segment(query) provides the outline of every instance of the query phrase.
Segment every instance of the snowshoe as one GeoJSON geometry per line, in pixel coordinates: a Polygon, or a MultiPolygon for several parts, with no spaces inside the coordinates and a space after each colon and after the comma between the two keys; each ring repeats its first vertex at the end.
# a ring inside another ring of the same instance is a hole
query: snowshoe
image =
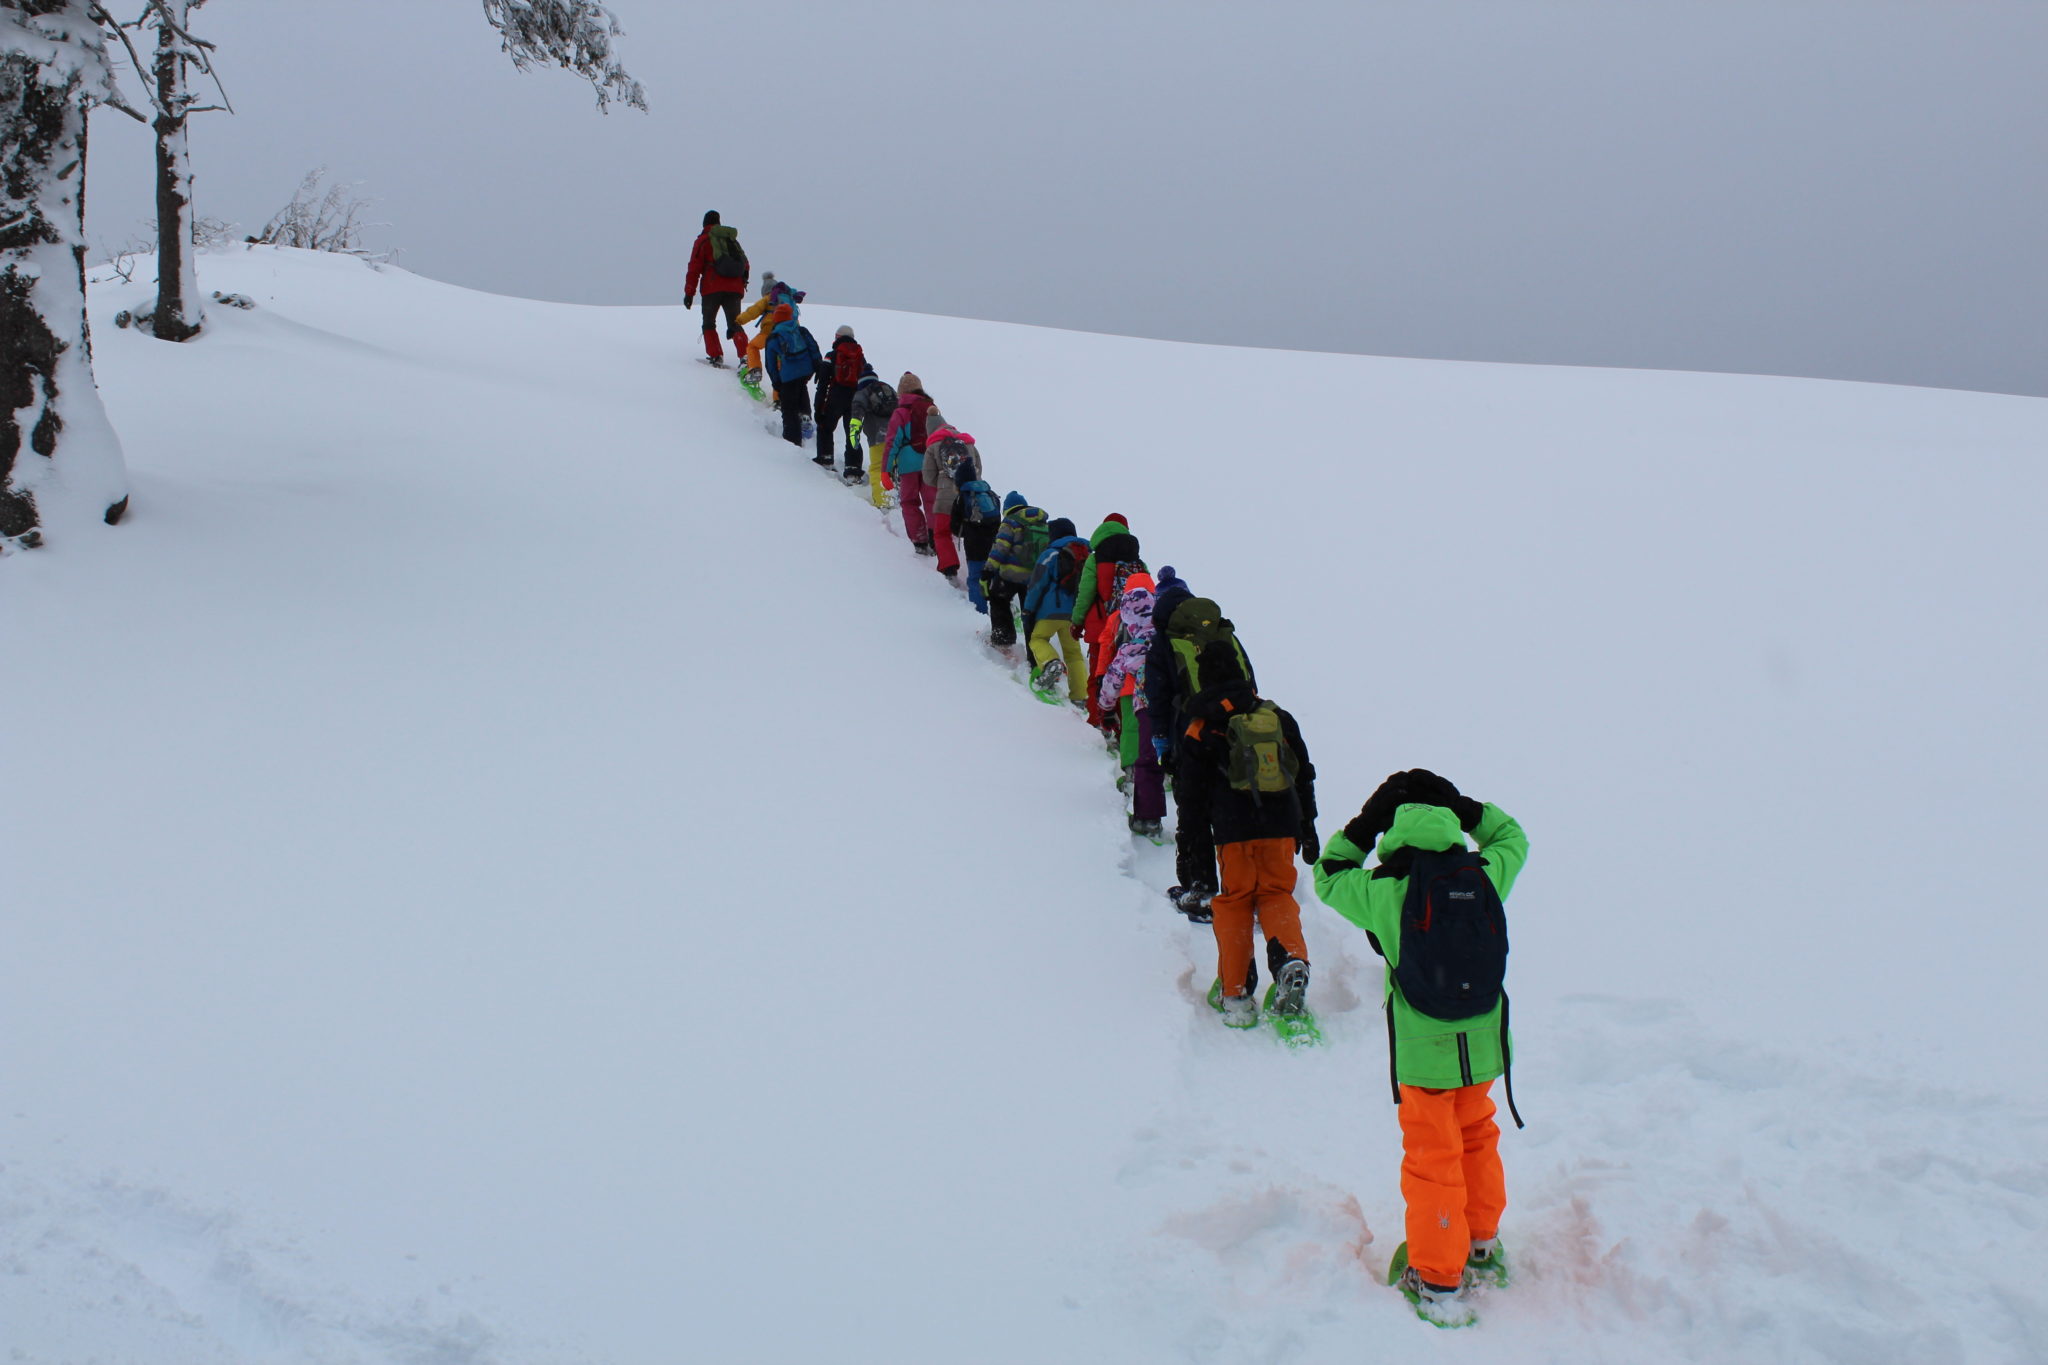
{"type": "Polygon", "coordinates": [[[763,385],[761,371],[743,364],[738,367],[737,378],[742,388],[756,401],[765,402],[767,397],[766,391],[763,385]]]}
{"type": "Polygon", "coordinates": [[[1509,1269],[1504,1250],[1498,1236],[1473,1242],[1466,1266],[1466,1283],[1474,1287],[1505,1288],[1509,1281],[1509,1269]]]}
{"type": "Polygon", "coordinates": [[[858,469],[848,469],[843,472],[840,477],[847,486],[858,486],[866,482],[866,476],[864,472],[858,469]]]}
{"type": "Polygon", "coordinates": [[[1145,839],[1157,846],[1163,846],[1166,841],[1162,821],[1155,819],[1140,819],[1134,816],[1129,819],[1129,829],[1134,836],[1145,839]]]}
{"type": "Polygon", "coordinates": [[[1206,924],[1212,922],[1213,916],[1209,905],[1215,893],[1212,889],[1199,886],[1187,887],[1177,885],[1167,889],[1166,896],[1176,909],[1195,923],[1206,924]]]}
{"type": "Polygon", "coordinates": [[[1030,684],[1032,692],[1043,702],[1050,705],[1060,705],[1065,699],[1063,684],[1065,679],[1065,668],[1062,660],[1055,659],[1045,663],[1033,676],[1030,684]]]}
{"type": "Polygon", "coordinates": [[[1408,1261],[1408,1249],[1405,1240],[1395,1251],[1386,1282],[1399,1290],[1412,1306],[1420,1319],[1438,1328],[1457,1328],[1469,1326],[1477,1321],[1476,1313],[1464,1293],[1463,1285],[1448,1287],[1431,1285],[1423,1281],[1408,1261]]]}
{"type": "Polygon", "coordinates": [[[1318,1021],[1302,1002],[1308,979],[1308,964],[1295,959],[1283,965],[1274,984],[1267,991],[1264,1006],[1276,1034],[1286,1046],[1296,1049],[1318,1046],[1323,1040],[1318,1021]]]}
{"type": "Polygon", "coordinates": [[[1259,1022],[1259,1007],[1250,993],[1224,997],[1220,979],[1213,981],[1208,993],[1208,1004],[1222,1015],[1225,1026],[1238,1029],[1248,1029],[1256,1027],[1259,1022]]]}
{"type": "Polygon", "coordinates": [[[720,356],[707,356],[699,357],[699,362],[715,368],[723,368],[725,363],[722,355],[720,356]]]}

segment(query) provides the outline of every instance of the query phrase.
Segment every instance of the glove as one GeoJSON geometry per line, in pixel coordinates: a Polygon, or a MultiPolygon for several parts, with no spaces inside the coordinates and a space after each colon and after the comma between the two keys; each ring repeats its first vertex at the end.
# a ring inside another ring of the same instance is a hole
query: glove
{"type": "Polygon", "coordinates": [[[695,302],[694,295],[686,293],[683,302],[686,309],[694,306],[695,302]]]}
{"type": "Polygon", "coordinates": [[[1382,834],[1390,829],[1397,808],[1410,800],[1407,785],[1408,773],[1391,774],[1362,806],[1358,815],[1344,826],[1345,835],[1364,852],[1370,852],[1382,834]]]}
{"type": "Polygon", "coordinates": [[[1441,806],[1451,810],[1465,832],[1471,832],[1483,815],[1483,803],[1461,794],[1449,780],[1424,769],[1414,769],[1407,774],[1411,800],[1441,806]]]}
{"type": "Polygon", "coordinates": [[[1297,842],[1297,846],[1302,861],[1312,866],[1318,861],[1321,847],[1313,821],[1304,821],[1297,842]]]}
{"type": "Polygon", "coordinates": [[[1151,741],[1156,761],[1162,765],[1166,762],[1169,751],[1169,742],[1163,737],[1154,737],[1151,741]]]}
{"type": "Polygon", "coordinates": [[[1414,802],[1438,806],[1449,807],[1459,796],[1458,790],[1453,783],[1429,770],[1417,768],[1409,771],[1405,774],[1408,799],[1414,802]]]}

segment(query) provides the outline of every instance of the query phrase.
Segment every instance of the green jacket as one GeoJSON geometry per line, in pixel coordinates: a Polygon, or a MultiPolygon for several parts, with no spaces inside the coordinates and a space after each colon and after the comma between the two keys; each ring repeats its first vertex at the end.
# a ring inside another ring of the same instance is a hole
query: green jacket
{"type": "Polygon", "coordinates": [[[1088,537],[1090,552],[1082,567],[1075,605],[1070,618],[1075,631],[1079,631],[1090,607],[1094,604],[1098,596],[1096,580],[1096,561],[1094,550],[1110,535],[1127,532],[1128,528],[1122,522],[1106,519],[1088,537]]]}
{"type": "MultiPolygon", "coordinates": [[[[1375,937],[1386,960],[1385,991],[1392,1014],[1396,1077],[1401,1083],[1433,1089],[1451,1089],[1465,1084],[1459,1058],[1459,1038],[1465,1038],[1472,1084],[1496,1079],[1505,1071],[1500,1004],[1484,1016],[1452,1023],[1426,1016],[1409,1005],[1396,988],[1392,971],[1400,954],[1400,921],[1408,887],[1408,877],[1378,877],[1362,865],[1368,854],[1340,831],[1332,835],[1315,870],[1315,887],[1320,900],[1375,937]]],[[[1527,857],[1528,841],[1517,821],[1489,802],[1473,832],[1473,840],[1485,857],[1485,871],[1504,903],[1527,857]]],[[[1464,846],[1464,836],[1452,811],[1442,807],[1408,803],[1398,808],[1391,828],[1376,849],[1381,860],[1405,846],[1432,851],[1464,846]]]]}

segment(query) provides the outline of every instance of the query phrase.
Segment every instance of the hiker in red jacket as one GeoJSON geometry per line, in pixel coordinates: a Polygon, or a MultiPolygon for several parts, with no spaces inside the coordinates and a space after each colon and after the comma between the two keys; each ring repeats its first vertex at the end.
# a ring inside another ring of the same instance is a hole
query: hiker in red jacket
{"type": "Polygon", "coordinates": [[[708,211],[703,218],[704,228],[693,244],[687,271],[684,304],[690,308],[702,289],[702,329],[707,363],[723,366],[723,357],[716,322],[718,312],[722,307],[726,316],[726,334],[734,343],[737,358],[744,359],[748,341],[737,319],[750,275],[750,266],[737,238],[737,229],[721,225],[718,211],[708,211]]]}

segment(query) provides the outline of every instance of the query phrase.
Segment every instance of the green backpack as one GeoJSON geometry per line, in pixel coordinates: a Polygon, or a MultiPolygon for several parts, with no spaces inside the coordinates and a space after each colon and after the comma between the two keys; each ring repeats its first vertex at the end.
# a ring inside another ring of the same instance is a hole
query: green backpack
{"type": "Polygon", "coordinates": [[[750,273],[749,262],[738,241],[736,228],[721,225],[710,228],[710,265],[712,272],[728,279],[747,279],[750,273]]]}
{"type": "Polygon", "coordinates": [[[1277,707],[1262,699],[1252,711],[1230,716],[1227,727],[1226,775],[1232,789],[1252,795],[1255,800],[1292,791],[1299,771],[1299,759],[1285,737],[1277,707]]]}
{"type": "Polygon", "coordinates": [[[1166,627],[1182,697],[1190,698],[1219,682],[1235,681],[1254,682],[1249,663],[1235,635],[1232,623],[1222,615],[1220,608],[1212,599],[1189,598],[1176,606],[1166,627]]]}

